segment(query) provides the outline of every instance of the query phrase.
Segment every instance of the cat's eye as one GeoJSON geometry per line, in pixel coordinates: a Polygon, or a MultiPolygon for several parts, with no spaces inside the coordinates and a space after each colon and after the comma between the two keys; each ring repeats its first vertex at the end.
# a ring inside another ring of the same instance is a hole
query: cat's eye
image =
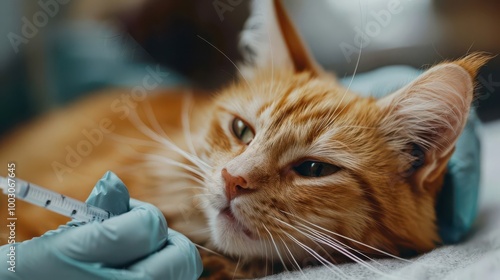
{"type": "Polygon", "coordinates": [[[294,167],[294,170],[299,174],[306,177],[321,177],[330,175],[340,170],[341,169],[337,166],[330,164],[322,162],[312,161],[305,161],[300,164],[294,167]]]}
{"type": "Polygon", "coordinates": [[[250,127],[244,121],[239,118],[235,118],[232,123],[232,127],[233,133],[239,140],[245,144],[248,144],[252,141],[254,137],[254,133],[250,127]]]}

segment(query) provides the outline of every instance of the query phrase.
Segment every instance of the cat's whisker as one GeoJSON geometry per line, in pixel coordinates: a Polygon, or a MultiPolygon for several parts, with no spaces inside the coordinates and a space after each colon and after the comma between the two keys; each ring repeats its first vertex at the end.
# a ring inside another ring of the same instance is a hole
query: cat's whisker
{"type": "MultiPolygon", "coordinates": [[[[190,151],[194,156],[198,157],[196,150],[194,147],[190,125],[189,116],[192,106],[192,101],[193,97],[191,92],[189,92],[184,99],[181,118],[182,124],[183,133],[187,143],[190,151]]],[[[208,164],[207,167],[209,167],[208,164]]]]}
{"type": "MultiPolygon", "coordinates": [[[[169,170],[164,174],[166,178],[171,180],[171,176],[176,176],[176,178],[180,178],[189,179],[194,181],[200,185],[204,187],[206,183],[202,180],[197,177],[185,172],[181,171],[171,170],[169,170]]],[[[199,187],[197,188],[204,189],[206,188],[199,187]]],[[[159,162],[162,164],[165,162],[159,162]]],[[[151,164],[155,163],[156,162],[152,162],[151,164]]]]}
{"type": "Polygon", "coordinates": [[[145,101],[141,103],[141,104],[144,109],[146,116],[147,119],[157,135],[160,135],[166,138],[168,138],[168,137],[164,130],[159,123],[155,116],[152,108],[150,103],[148,99],[145,100],[145,101]]]}
{"type": "MultiPolygon", "coordinates": [[[[193,205],[196,209],[200,209],[201,210],[207,208],[209,205],[209,201],[207,201],[209,198],[209,196],[197,196],[192,198],[195,200],[199,200],[197,201],[199,202],[193,205]]],[[[213,195],[210,197],[214,197],[213,195]]]]}
{"type": "Polygon", "coordinates": [[[406,259],[400,257],[389,253],[364,243],[335,232],[329,230],[308,221],[302,218],[287,212],[281,211],[289,215],[293,216],[297,219],[299,219],[306,223],[311,225],[312,226],[334,235],[345,239],[358,244],[366,247],[387,256],[406,262],[411,263],[413,263],[413,261],[406,259]]]}
{"type": "Polygon", "coordinates": [[[203,209],[208,203],[208,202],[204,200],[207,199],[210,197],[215,197],[215,195],[213,194],[196,194],[191,196],[193,203],[193,207],[197,209],[203,209]],[[197,202],[198,203],[194,203],[196,200],[197,202]]]}
{"type": "Polygon", "coordinates": [[[207,206],[207,202],[201,199],[197,202],[199,203],[193,204],[193,206],[194,208],[199,209],[205,206],[206,204],[207,206]]]}
{"type": "Polygon", "coordinates": [[[157,142],[149,140],[145,140],[136,138],[129,137],[112,132],[108,134],[110,138],[118,142],[121,142],[127,144],[134,144],[142,146],[150,147],[155,148],[161,148],[165,147],[161,144],[157,142]]]}
{"type": "Polygon", "coordinates": [[[316,244],[315,240],[341,253],[352,260],[362,265],[368,269],[373,272],[389,278],[394,278],[394,277],[384,272],[365,261],[348,250],[356,251],[355,252],[379,265],[383,266],[382,264],[356,249],[351,247],[332,237],[324,233],[314,229],[296,221],[302,229],[309,231],[309,233],[307,233],[294,226],[279,219],[275,218],[275,220],[288,226],[308,238],[316,244]]]}
{"type": "MultiPolygon", "coordinates": [[[[181,118],[184,135],[193,157],[199,159],[199,163],[203,164],[207,168],[211,167],[198,157],[195,150],[192,142],[191,133],[189,127],[189,115],[188,117],[189,109],[188,111],[190,103],[191,105],[192,97],[190,92],[184,100],[188,102],[183,102],[183,108],[181,118]]],[[[146,116],[153,129],[156,134],[173,143],[168,136],[165,131],[161,126],[155,116],[150,103],[147,99],[144,103],[142,103],[143,107],[147,107],[145,109],[146,116]]]]}
{"type": "MultiPolygon", "coordinates": [[[[354,251],[364,257],[378,264],[381,264],[375,260],[371,258],[362,252],[328,235],[300,223],[299,222],[299,227],[307,231],[314,236],[324,241],[324,243],[322,242],[324,244],[329,246],[330,247],[343,252],[348,249],[354,251]],[[338,246],[341,249],[337,249],[338,246]],[[326,244],[328,243],[333,243],[331,244],[326,244]]],[[[347,253],[349,253],[350,254],[351,253],[347,251],[347,253]]]]}
{"type": "Polygon", "coordinates": [[[206,175],[198,170],[197,170],[191,166],[171,159],[170,158],[158,156],[159,155],[150,154],[149,157],[151,159],[156,160],[163,163],[179,167],[185,170],[193,173],[201,177],[202,178],[206,178],[206,175]]]}
{"type": "MultiPolygon", "coordinates": [[[[156,174],[159,177],[166,177],[167,179],[171,179],[170,175],[175,174],[173,175],[190,176],[192,177],[185,177],[195,180],[201,185],[205,186],[208,183],[213,182],[213,179],[203,174],[198,171],[198,172],[194,174],[186,173],[186,168],[182,170],[184,171],[179,170],[165,169],[166,170],[161,170],[161,172],[156,174]],[[166,176],[161,176],[164,175],[166,176]]],[[[159,158],[161,159],[156,158],[156,160],[150,163],[153,164],[160,164],[170,166],[172,166],[171,162],[176,162],[187,167],[196,171],[195,167],[178,162],[169,158],[165,157],[164,159],[159,158]]],[[[157,155],[151,154],[147,154],[148,156],[152,155],[153,156],[159,156],[157,155]]],[[[192,170],[187,170],[187,171],[191,171],[192,170]]]]}
{"type": "MultiPolygon", "coordinates": [[[[333,263],[335,263],[336,262],[334,258],[321,246],[315,241],[314,240],[310,240],[319,248],[332,262],[333,263]]],[[[268,215],[272,217],[271,218],[281,221],[282,220],[278,219],[275,215],[268,215]]],[[[294,209],[290,207],[286,206],[285,207],[291,212],[293,212],[294,209]]]]}
{"type": "Polygon", "coordinates": [[[193,242],[194,245],[198,248],[204,250],[208,252],[224,258],[226,258],[223,255],[217,252],[203,246],[193,242]]]}
{"type": "MultiPolygon", "coordinates": [[[[378,270],[374,267],[370,265],[360,258],[342,247],[350,247],[344,244],[338,244],[338,241],[328,236],[316,231],[311,230],[310,232],[317,233],[312,235],[304,232],[296,227],[279,219],[275,218],[278,222],[282,223],[308,238],[312,241],[317,241],[328,246],[333,249],[343,254],[352,260],[366,267],[372,271],[380,274],[381,273],[385,275],[384,273],[378,270]],[[316,236],[320,234],[320,237],[316,236]]],[[[350,248],[358,252],[360,252],[352,248],[350,248]]],[[[366,255],[361,253],[364,257],[366,255]]]]}
{"type": "Polygon", "coordinates": [[[215,46],[212,44],[210,42],[199,35],[197,35],[197,37],[204,41],[215,49],[220,53],[227,59],[228,59],[230,63],[234,66],[240,75],[241,79],[242,77],[250,90],[251,89],[253,92],[253,88],[250,84],[246,78],[242,73],[239,67],[223,52],[215,46]]]}
{"type": "MultiPolygon", "coordinates": [[[[161,156],[157,154],[145,153],[137,151],[131,147],[129,147],[134,153],[142,156],[143,157],[136,156],[131,156],[132,158],[136,158],[144,161],[144,157],[147,156],[158,161],[162,163],[167,163],[173,165],[183,168],[194,173],[204,179],[208,179],[210,178],[201,173],[197,171],[192,167],[188,165],[178,162],[166,157],[161,158],[164,160],[158,160],[161,156]],[[178,164],[173,164],[174,161],[178,164]]],[[[146,144],[151,144],[150,142],[143,140],[125,137],[118,135],[114,135],[118,138],[122,138],[126,139],[130,141],[136,141],[141,143],[146,142],[146,144]]],[[[201,185],[206,184],[198,178],[191,176],[189,178],[194,180],[201,185]]],[[[177,175],[183,176],[187,176],[190,174],[178,171],[177,171],[177,175]]],[[[154,162],[149,161],[145,161],[139,164],[146,165],[153,164],[154,162]]],[[[171,174],[176,171],[168,170],[167,173],[171,174]]],[[[155,144],[151,146],[156,146],[155,144]]],[[[124,148],[123,146],[120,148],[124,148]]]]}
{"type": "MultiPolygon", "coordinates": [[[[202,187],[193,187],[191,188],[195,188],[203,190],[206,190],[205,183],[205,182],[196,177],[183,172],[172,172],[167,175],[170,175],[177,176],[177,178],[181,178],[188,179],[194,181],[200,185],[200,186],[204,186],[202,187]]],[[[171,177],[169,176],[164,176],[168,179],[171,179],[171,177]]]]}
{"type": "Polygon", "coordinates": [[[256,231],[256,232],[258,236],[258,240],[260,241],[261,249],[264,244],[265,260],[265,274],[267,277],[268,267],[268,261],[269,263],[268,257],[268,253],[267,244],[265,240],[263,240],[259,230],[256,231]]]}
{"type": "MultiPolygon", "coordinates": [[[[354,71],[352,76],[346,89],[343,94],[334,111],[334,115],[336,112],[337,116],[337,117],[334,117],[330,123],[331,123],[335,122],[338,117],[343,110],[344,110],[346,106],[343,107],[341,111],[337,113],[337,111],[341,105],[348,92],[351,87],[355,77],[356,76],[360,61],[363,48],[363,43],[362,41],[359,47],[359,51],[354,71]]],[[[362,12],[361,2],[359,2],[360,11],[362,12]]],[[[360,25],[363,26],[365,25],[360,25]]]]}
{"type": "Polygon", "coordinates": [[[468,55],[473,46],[474,46],[475,42],[476,41],[473,41],[467,51],[465,55],[468,55]]]}
{"type": "MultiPolygon", "coordinates": [[[[308,246],[302,243],[301,242],[297,243],[298,240],[294,239],[291,239],[289,234],[281,228],[278,223],[278,226],[282,232],[286,234],[289,239],[293,242],[297,244],[310,255],[318,261],[324,266],[330,269],[331,270],[336,270],[331,272],[335,273],[334,274],[338,271],[339,275],[347,277],[339,268],[335,266],[335,264],[327,260],[316,252],[316,251],[312,249],[308,246]],[[315,252],[313,253],[310,252],[315,252]]],[[[310,240],[319,247],[325,254],[327,256],[334,261],[334,260],[326,250],[324,250],[322,246],[321,246],[313,240],[310,240]]],[[[281,222],[284,222],[272,215],[269,215],[270,217],[275,219],[281,222]]],[[[288,247],[284,241],[283,242],[283,243],[287,248],[289,251],[288,247]]],[[[299,268],[300,270],[300,265],[299,268]]]]}
{"type": "Polygon", "coordinates": [[[282,232],[292,241],[296,244],[303,249],[318,261],[325,267],[335,274],[340,274],[345,277],[350,278],[336,266],[332,263],[327,260],[311,248],[298,240],[290,234],[285,231],[281,229],[282,232]]]}
{"type": "MultiPolygon", "coordinates": [[[[208,193],[199,193],[201,194],[197,194],[193,195],[193,197],[202,196],[218,196],[218,194],[208,193]]],[[[203,188],[199,187],[197,188],[201,189],[206,190],[203,188]]]]}
{"type": "MultiPolygon", "coordinates": [[[[293,261],[292,264],[294,267],[294,268],[298,269],[303,276],[303,277],[307,279],[307,278],[304,273],[297,261],[293,255],[291,251],[288,246],[287,246],[285,241],[279,236],[280,239],[291,257],[293,261]],[[296,265],[293,265],[294,264],[296,265]]],[[[289,260],[290,262],[290,259],[289,260]]]]}
{"type": "MultiPolygon", "coordinates": [[[[136,151],[132,147],[124,146],[133,151],[137,155],[130,155],[130,157],[139,159],[143,161],[140,165],[147,165],[155,163],[160,163],[178,167],[193,173],[206,180],[209,181],[209,178],[204,174],[197,170],[192,166],[176,161],[167,157],[162,156],[157,154],[145,153],[136,151]],[[145,161],[146,158],[156,161],[145,161]]],[[[167,169],[165,172],[169,174],[174,174],[180,177],[192,179],[201,185],[205,185],[205,182],[196,177],[191,175],[188,173],[175,170],[167,169]]]]}
{"type": "MultiPolygon", "coordinates": [[[[326,256],[330,259],[332,264],[335,264],[336,262],[336,261],[326,249],[315,241],[316,240],[310,239],[317,247],[317,249],[321,250],[325,255],[326,256]]],[[[298,230],[292,225],[288,225],[293,228],[291,229],[298,230]]],[[[281,220],[280,220],[275,217],[275,218],[281,222],[285,222],[281,220]]]]}
{"type": "Polygon", "coordinates": [[[168,137],[162,137],[156,133],[150,128],[145,125],[140,119],[136,111],[132,111],[129,115],[130,120],[140,132],[154,140],[164,145],[173,151],[177,153],[194,164],[204,172],[209,173],[205,166],[207,164],[199,158],[185,151],[172,142],[168,137]]]}
{"type": "MultiPolygon", "coordinates": [[[[180,192],[185,192],[190,191],[195,192],[195,190],[191,189],[187,186],[184,184],[170,184],[164,188],[157,188],[147,193],[145,193],[140,197],[147,196],[148,196],[148,200],[159,207],[163,206],[165,199],[163,198],[167,195],[171,195],[173,191],[180,192]],[[174,190],[171,189],[176,189],[174,190]]],[[[194,206],[190,196],[188,195],[190,194],[185,194],[189,200],[187,200],[179,201],[181,206],[182,205],[192,205],[194,206]]]]}
{"type": "Polygon", "coordinates": [[[274,239],[272,234],[271,233],[267,228],[263,222],[262,225],[265,230],[266,230],[272,242],[280,260],[283,265],[284,269],[287,271],[288,271],[287,267],[282,257],[279,249],[274,239]]]}
{"type": "MultiPolygon", "coordinates": [[[[344,247],[347,247],[357,252],[361,255],[367,257],[366,255],[344,244],[339,244],[340,242],[328,236],[316,231],[310,230],[311,234],[309,234],[303,231],[298,230],[298,232],[311,239],[311,240],[315,240],[337,251],[350,259],[355,262],[361,265],[371,271],[377,274],[391,278],[395,278],[388,274],[370,264],[354,254],[344,247]]],[[[375,261],[377,264],[381,263],[375,261]]],[[[367,258],[371,260],[373,259],[367,258]]]]}
{"type": "MultiPolygon", "coordinates": [[[[269,242],[265,243],[266,247],[266,251],[267,249],[267,244],[269,244],[269,249],[271,256],[271,260],[274,260],[274,250],[272,250],[273,247],[271,243],[271,239],[265,239],[269,242]]],[[[271,274],[274,274],[274,267],[271,263],[271,274]]],[[[267,258],[267,250],[266,252],[266,260],[267,258]]],[[[260,232],[258,231],[257,231],[258,233],[260,232]]],[[[286,267],[287,266],[283,267],[286,268],[286,267]]],[[[274,203],[273,204],[274,206],[274,203]]]]}
{"type": "Polygon", "coordinates": [[[353,261],[363,266],[369,270],[377,274],[391,278],[395,278],[390,275],[384,272],[365,261],[348,250],[347,248],[354,251],[363,256],[380,265],[380,263],[360,252],[360,251],[348,246],[333,238],[318,231],[316,231],[302,227],[303,229],[307,230],[312,234],[309,234],[299,230],[300,233],[312,240],[316,240],[321,243],[326,245],[331,248],[341,253],[353,261]]]}
{"type": "MultiPolygon", "coordinates": [[[[185,173],[178,171],[180,172],[169,172],[161,175],[165,175],[163,176],[156,175],[157,177],[172,180],[172,176],[177,176],[174,178],[179,179],[188,179],[194,181],[199,185],[201,186],[205,186],[205,182],[194,176],[187,174],[189,173],[185,173]]],[[[192,187],[204,190],[207,188],[201,187],[192,187]]],[[[185,187],[188,188],[192,188],[190,187],[185,187]]]]}
{"type": "MultiPolygon", "coordinates": [[[[189,173],[177,170],[168,169],[159,173],[155,174],[155,176],[160,178],[164,177],[170,181],[172,181],[172,178],[179,179],[189,179],[196,182],[197,183],[202,186],[205,186],[206,183],[195,176],[189,173]]],[[[132,170],[136,169],[139,166],[152,166],[165,165],[165,163],[156,161],[145,161],[137,163],[133,164],[129,165],[131,166],[124,167],[120,169],[121,171],[132,170]]],[[[203,187],[195,187],[197,188],[205,190],[205,188],[203,187]]]]}
{"type": "MultiPolygon", "coordinates": [[[[205,190],[205,188],[201,187],[191,186],[187,186],[182,189],[187,190],[205,190]]],[[[197,194],[194,195],[208,195],[210,194],[201,193],[199,193],[197,194]]]]}
{"type": "Polygon", "coordinates": [[[233,273],[233,275],[232,279],[234,280],[235,278],[236,273],[239,266],[241,260],[241,256],[239,256],[238,259],[235,269],[233,273]]]}

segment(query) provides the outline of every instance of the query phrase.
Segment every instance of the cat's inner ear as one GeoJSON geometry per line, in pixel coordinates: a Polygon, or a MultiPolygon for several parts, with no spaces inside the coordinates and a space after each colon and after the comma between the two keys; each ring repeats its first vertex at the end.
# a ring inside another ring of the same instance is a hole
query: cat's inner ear
{"type": "MultiPolygon", "coordinates": [[[[442,173],[454,149],[455,144],[467,121],[474,94],[474,79],[478,70],[490,57],[478,54],[473,54],[459,61],[440,64],[430,69],[404,88],[376,102],[384,111],[384,116],[380,124],[380,128],[392,147],[400,151],[408,150],[409,145],[416,145],[422,148],[425,154],[425,159],[423,169],[426,169],[425,176],[438,175],[442,173]]],[[[426,178],[420,178],[421,182],[426,178]]]]}
{"type": "Polygon", "coordinates": [[[281,1],[277,0],[270,1],[254,0],[252,3],[251,16],[246,22],[244,30],[241,35],[240,48],[243,53],[247,64],[244,68],[243,76],[252,76],[252,72],[263,68],[286,69],[293,69],[297,72],[308,71],[316,75],[323,73],[322,69],[314,59],[286,11],[281,1]]]}

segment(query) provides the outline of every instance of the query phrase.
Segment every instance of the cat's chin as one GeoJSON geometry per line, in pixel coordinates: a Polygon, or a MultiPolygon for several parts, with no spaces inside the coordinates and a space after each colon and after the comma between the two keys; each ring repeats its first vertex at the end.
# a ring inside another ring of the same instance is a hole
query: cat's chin
{"type": "Polygon", "coordinates": [[[220,250],[232,255],[241,256],[239,255],[250,256],[260,256],[263,252],[262,248],[260,248],[262,245],[257,234],[242,223],[233,212],[229,206],[221,210],[213,210],[210,223],[213,230],[213,240],[215,244],[220,250]]]}
{"type": "Polygon", "coordinates": [[[246,235],[249,239],[254,240],[258,240],[257,235],[239,221],[235,216],[232,210],[231,211],[231,207],[224,208],[226,209],[221,210],[219,214],[218,215],[218,219],[221,219],[223,223],[225,223],[227,228],[231,229],[237,233],[241,233],[241,232],[246,235]]]}

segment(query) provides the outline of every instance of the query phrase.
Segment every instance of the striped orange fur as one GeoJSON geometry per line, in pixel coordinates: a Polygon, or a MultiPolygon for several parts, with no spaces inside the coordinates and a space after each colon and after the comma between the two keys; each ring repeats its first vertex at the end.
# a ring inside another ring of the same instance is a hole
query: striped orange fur
{"type": "MultiPolygon", "coordinates": [[[[15,160],[19,177],[83,200],[105,170],[114,170],[129,187],[132,197],[152,203],[164,212],[170,227],[178,230],[200,245],[224,255],[227,259],[203,251],[208,278],[232,277],[238,261],[242,263],[234,275],[238,277],[261,276],[283,268],[309,265],[314,258],[308,248],[332,263],[351,259],[349,253],[361,258],[427,252],[440,243],[436,227],[435,204],[454,145],[464,126],[474,95],[474,76],[489,57],[479,54],[472,54],[460,60],[436,65],[406,87],[380,100],[360,96],[337,83],[335,77],[318,68],[297,36],[290,35],[294,29],[278,1],[273,1],[281,31],[289,35],[282,42],[290,54],[288,64],[270,63],[255,68],[246,76],[223,89],[209,102],[202,94],[195,94],[189,120],[181,113],[187,90],[179,89],[153,94],[140,103],[125,118],[109,109],[111,104],[128,92],[122,89],[110,90],[48,115],[15,131],[0,142],[0,165],[15,160]],[[75,147],[83,138],[82,131],[96,128],[103,119],[109,120],[113,128],[77,166],[67,166],[68,147],[75,147]],[[305,160],[327,163],[339,167],[338,171],[330,175],[315,178],[301,176],[294,168],[305,160]],[[242,143],[235,135],[231,125],[236,117],[244,121],[255,135],[250,143],[242,143]],[[414,158],[409,154],[415,145],[422,148],[425,158],[423,165],[410,172],[414,158]],[[245,185],[229,186],[225,172],[235,178],[244,178],[245,185]],[[57,172],[53,162],[66,164],[67,170],[57,172]],[[235,191],[236,198],[227,193],[235,191]]],[[[61,217],[18,201],[18,241],[36,236],[66,221],[61,217]]],[[[2,206],[0,219],[5,221],[6,209],[2,206]]],[[[2,242],[6,236],[2,230],[2,242]]]]}

